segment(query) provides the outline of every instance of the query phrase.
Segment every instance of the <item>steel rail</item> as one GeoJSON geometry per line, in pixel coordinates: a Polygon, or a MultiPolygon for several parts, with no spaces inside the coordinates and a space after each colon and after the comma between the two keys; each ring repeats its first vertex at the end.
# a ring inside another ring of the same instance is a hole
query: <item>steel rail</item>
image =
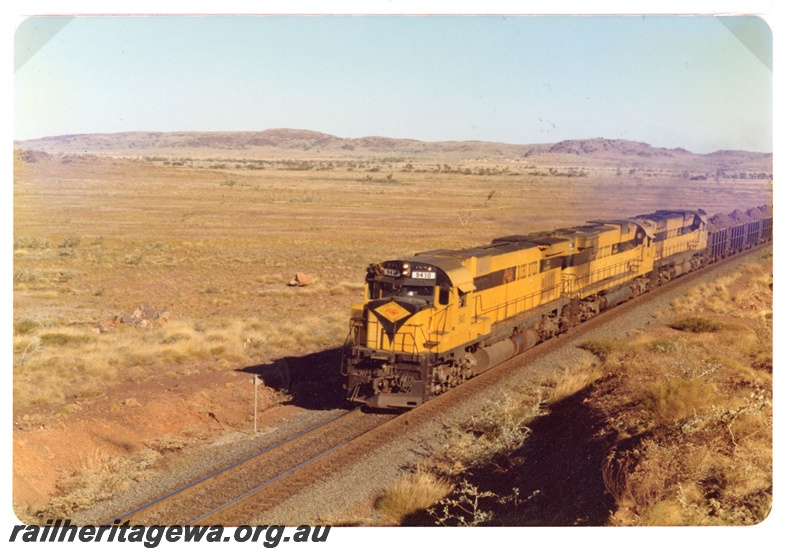
{"type": "Polygon", "coordinates": [[[273,444],[224,467],[214,471],[181,487],[171,491],[143,504],[138,507],[123,514],[121,514],[106,522],[102,525],[110,525],[133,515],[171,498],[189,489],[197,486],[226,472],[236,468],[252,460],[323,427],[361,410],[362,405],[346,412],[326,420],[311,427],[273,444]]]}

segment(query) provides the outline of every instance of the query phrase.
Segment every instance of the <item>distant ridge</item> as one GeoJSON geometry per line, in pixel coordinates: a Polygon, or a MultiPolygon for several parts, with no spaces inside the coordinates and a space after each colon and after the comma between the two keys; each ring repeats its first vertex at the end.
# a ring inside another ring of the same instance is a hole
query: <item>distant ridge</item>
{"type": "Polygon", "coordinates": [[[598,138],[583,140],[567,140],[556,143],[548,151],[552,153],[566,153],[580,155],[601,155],[605,154],[630,155],[641,157],[695,157],[699,156],[714,158],[739,158],[768,159],[772,157],[772,153],[763,153],[738,150],[720,150],[706,155],[698,155],[682,148],[656,148],[646,143],[627,140],[598,138]]]}
{"type": "Polygon", "coordinates": [[[680,148],[671,149],[661,148],[655,148],[646,143],[626,140],[616,140],[601,138],[595,138],[586,140],[568,140],[557,143],[550,148],[550,152],[557,153],[571,153],[581,155],[600,153],[610,153],[648,157],[662,156],[671,157],[693,155],[690,151],[680,148]]]}
{"type": "Polygon", "coordinates": [[[698,155],[681,148],[672,149],[653,147],[646,143],[627,140],[602,138],[567,140],[552,144],[529,144],[525,145],[478,141],[452,141],[428,142],[417,140],[372,136],[356,138],[345,138],[310,130],[278,128],[251,132],[128,132],[101,134],[78,134],[48,137],[14,142],[16,149],[42,151],[52,153],[84,153],[124,155],[149,155],[160,154],[176,156],[199,150],[231,156],[238,152],[244,157],[269,156],[311,156],[340,158],[358,156],[428,156],[446,155],[457,158],[503,158],[522,159],[551,154],[564,156],[575,155],[581,158],[683,158],[702,157],[762,160],[771,159],[772,154],[725,150],[706,155],[698,155]]]}

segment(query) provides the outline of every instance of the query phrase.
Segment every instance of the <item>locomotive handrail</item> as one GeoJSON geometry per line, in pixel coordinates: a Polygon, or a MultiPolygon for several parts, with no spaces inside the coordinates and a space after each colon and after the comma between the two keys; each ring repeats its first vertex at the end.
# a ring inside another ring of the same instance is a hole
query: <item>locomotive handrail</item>
{"type": "Polygon", "coordinates": [[[516,315],[539,305],[534,303],[537,297],[541,300],[545,298],[545,293],[549,293],[558,289],[555,285],[552,287],[536,291],[498,305],[487,308],[483,308],[483,300],[481,295],[476,296],[476,310],[474,318],[476,321],[493,315],[495,321],[500,321],[500,310],[505,309],[506,311],[502,319],[506,319],[511,316],[516,315]],[[514,312],[509,315],[508,310],[509,306],[514,306],[514,312]],[[518,309],[521,304],[522,308],[518,309]]]}

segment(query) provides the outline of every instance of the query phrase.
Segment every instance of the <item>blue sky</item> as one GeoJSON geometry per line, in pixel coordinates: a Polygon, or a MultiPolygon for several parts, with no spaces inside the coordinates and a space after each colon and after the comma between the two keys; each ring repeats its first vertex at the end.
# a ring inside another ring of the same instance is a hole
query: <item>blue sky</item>
{"type": "Polygon", "coordinates": [[[92,17],[26,19],[18,26],[15,38],[15,139],[92,132],[258,130],[280,127],[310,129],[345,137],[376,135],[431,140],[482,140],[515,143],[544,143],[576,138],[605,137],[644,141],[660,147],[682,147],[701,153],[722,149],[771,151],[772,75],[769,58],[759,59],[760,50],[770,55],[771,37],[767,23],[753,16],[721,20],[711,16],[618,17],[452,16],[92,17]],[[737,25],[743,41],[730,31],[737,25]]]}

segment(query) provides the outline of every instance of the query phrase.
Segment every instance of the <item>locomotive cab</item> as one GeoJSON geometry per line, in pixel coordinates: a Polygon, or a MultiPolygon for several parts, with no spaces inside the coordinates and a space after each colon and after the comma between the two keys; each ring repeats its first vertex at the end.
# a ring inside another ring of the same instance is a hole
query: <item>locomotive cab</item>
{"type": "Polygon", "coordinates": [[[460,322],[466,319],[466,293],[471,290],[469,285],[455,286],[450,274],[441,268],[455,268],[455,262],[441,261],[421,255],[408,260],[394,260],[368,266],[364,301],[353,305],[351,312],[350,329],[342,371],[347,377],[348,399],[375,407],[389,407],[408,408],[422,403],[431,392],[430,373],[444,345],[443,341],[459,321],[457,314],[461,313],[460,322]]]}

